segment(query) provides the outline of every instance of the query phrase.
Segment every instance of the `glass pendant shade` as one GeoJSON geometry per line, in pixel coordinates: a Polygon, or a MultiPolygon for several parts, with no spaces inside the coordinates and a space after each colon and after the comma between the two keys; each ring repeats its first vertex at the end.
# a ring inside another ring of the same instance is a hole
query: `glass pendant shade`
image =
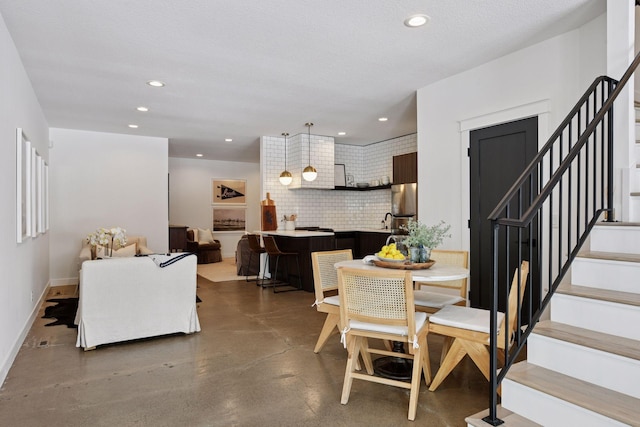
{"type": "Polygon", "coordinates": [[[284,145],[285,147],[285,170],[280,174],[279,179],[279,180],[281,184],[286,186],[290,184],[291,184],[293,178],[291,173],[287,170],[287,137],[289,134],[285,132],[286,133],[282,133],[285,139],[284,145]]]}
{"type": "Polygon", "coordinates": [[[311,142],[310,133],[310,129],[312,125],[314,124],[309,122],[304,125],[308,127],[308,132],[309,154],[309,165],[305,168],[304,169],[302,173],[302,176],[305,181],[313,181],[316,179],[317,175],[317,170],[311,165],[310,158],[311,147],[310,146],[311,142]]]}
{"type": "Polygon", "coordinates": [[[280,175],[279,180],[281,184],[286,186],[287,185],[291,184],[293,178],[291,173],[289,171],[285,170],[280,175]]]}
{"type": "Polygon", "coordinates": [[[308,181],[312,181],[316,179],[317,175],[317,171],[313,166],[309,165],[303,171],[302,175],[304,180],[308,181]]]}

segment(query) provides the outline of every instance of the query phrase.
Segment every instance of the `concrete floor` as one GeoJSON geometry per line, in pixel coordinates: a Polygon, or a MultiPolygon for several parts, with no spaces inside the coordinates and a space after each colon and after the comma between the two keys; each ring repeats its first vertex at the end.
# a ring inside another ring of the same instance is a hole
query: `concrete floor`
{"type": "MultiPolygon", "coordinates": [[[[43,327],[52,319],[42,319],[42,307],[0,391],[0,426],[373,426],[466,426],[464,418],[488,407],[488,383],[467,357],[434,393],[422,382],[416,421],[407,421],[408,390],[355,380],[348,405],[340,405],[340,397],[347,354],[335,334],[319,355],[312,351],[325,316],[311,307],[315,295],[305,292],[274,293],[243,281],[214,283],[198,277],[198,294],[202,301],[198,309],[202,332],[190,335],[177,335],[97,347],[95,351],[85,352],[75,347],[76,331],[63,326],[43,327]]],[[[433,372],[438,368],[441,337],[429,336],[430,354],[433,372]]],[[[51,289],[49,297],[75,293],[71,286],[51,289]]]]}

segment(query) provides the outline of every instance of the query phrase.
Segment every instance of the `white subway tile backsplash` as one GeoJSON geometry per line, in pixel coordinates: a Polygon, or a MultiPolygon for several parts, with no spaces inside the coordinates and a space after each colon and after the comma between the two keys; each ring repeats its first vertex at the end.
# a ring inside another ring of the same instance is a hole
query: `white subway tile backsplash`
{"type": "MultiPolygon", "coordinates": [[[[296,222],[296,226],[316,226],[343,229],[379,228],[386,212],[390,210],[390,189],[367,191],[345,191],[306,189],[291,189],[280,184],[278,178],[284,167],[284,138],[264,136],[261,140],[261,168],[263,192],[269,192],[276,205],[277,214],[280,219],[285,215],[297,214],[298,218],[296,222]]],[[[311,161],[325,162],[330,161],[337,164],[345,164],[345,172],[354,176],[354,183],[371,181],[386,176],[392,177],[392,156],[417,151],[417,142],[416,133],[385,141],[374,143],[364,146],[333,144],[333,151],[320,142],[328,138],[312,135],[311,161]]],[[[293,144],[290,137],[287,154],[287,168],[298,180],[300,172],[293,170],[303,158],[308,159],[307,144],[293,144]]],[[[318,179],[325,184],[333,185],[334,175],[319,174],[318,179]]]]}

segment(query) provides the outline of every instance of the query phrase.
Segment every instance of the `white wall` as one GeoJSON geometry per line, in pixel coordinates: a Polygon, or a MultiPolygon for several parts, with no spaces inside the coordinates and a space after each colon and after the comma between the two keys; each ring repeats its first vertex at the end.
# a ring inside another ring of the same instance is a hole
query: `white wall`
{"type": "Polygon", "coordinates": [[[0,15],[0,118],[0,200],[4,200],[0,207],[0,252],[2,256],[0,260],[0,319],[0,385],[3,381],[28,331],[40,305],[40,299],[46,289],[49,278],[49,245],[50,233],[39,235],[36,239],[30,238],[21,244],[16,244],[16,128],[21,127],[29,140],[45,160],[49,160],[48,146],[49,136],[48,125],[3,19],[0,15]]]}
{"type": "Polygon", "coordinates": [[[418,90],[418,162],[419,216],[422,221],[434,223],[442,219],[452,225],[452,238],[446,241],[442,247],[469,249],[467,221],[469,217],[468,204],[469,195],[467,141],[463,141],[461,123],[526,105],[539,103],[549,105],[545,119],[549,127],[544,134],[548,135],[553,131],[593,80],[606,72],[606,18],[604,14],[581,28],[548,40],[430,85],[418,90]]]}
{"type": "Polygon", "coordinates": [[[77,283],[78,271],[78,256],[83,238],[98,227],[123,227],[129,235],[146,235],[149,249],[158,252],[167,252],[168,245],[168,139],[64,129],[51,129],[52,148],[50,152],[51,238],[51,274],[52,284],[77,283]]]}
{"type": "MultiPolygon", "coordinates": [[[[259,163],[227,162],[201,159],[169,158],[170,187],[169,216],[171,224],[187,226],[191,228],[212,228],[212,179],[239,179],[246,180],[246,229],[251,232],[260,229],[260,186],[259,163]]],[[[244,232],[216,232],[213,237],[221,241],[222,257],[234,257],[237,243],[244,232]]]]}

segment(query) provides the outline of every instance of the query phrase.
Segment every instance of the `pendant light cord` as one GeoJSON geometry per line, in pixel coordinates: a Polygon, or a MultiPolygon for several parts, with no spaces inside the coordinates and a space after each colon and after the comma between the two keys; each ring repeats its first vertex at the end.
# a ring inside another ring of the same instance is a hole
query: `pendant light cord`
{"type": "Polygon", "coordinates": [[[310,153],[311,149],[310,144],[311,141],[310,136],[310,129],[312,125],[313,127],[313,123],[309,122],[305,124],[308,128],[308,162],[309,167],[311,165],[310,158],[310,153]]]}

